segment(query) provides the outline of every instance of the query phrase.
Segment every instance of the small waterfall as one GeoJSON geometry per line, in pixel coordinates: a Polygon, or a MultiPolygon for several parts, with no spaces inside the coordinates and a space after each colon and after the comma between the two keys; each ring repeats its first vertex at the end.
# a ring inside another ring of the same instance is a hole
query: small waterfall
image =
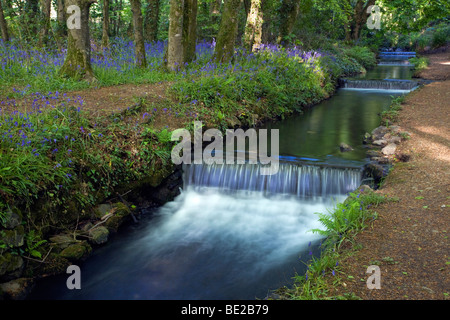
{"type": "Polygon", "coordinates": [[[202,164],[184,165],[184,185],[185,189],[190,188],[202,189],[202,187],[217,188],[222,190],[231,192],[241,190],[260,192],[267,195],[274,194],[281,194],[294,195],[300,198],[323,197],[335,195],[343,195],[356,189],[360,185],[361,179],[361,168],[342,168],[325,166],[303,165],[281,163],[277,174],[271,175],[261,175],[260,170],[261,166],[249,164],[211,165],[202,164]]]}
{"type": "Polygon", "coordinates": [[[341,79],[340,84],[342,88],[361,89],[387,90],[403,90],[401,91],[407,90],[409,91],[415,88],[418,84],[416,81],[408,80],[391,79],[375,80],[361,80],[341,79]]]}
{"type": "Polygon", "coordinates": [[[379,58],[384,59],[385,59],[406,60],[412,57],[414,57],[416,56],[416,52],[380,52],[379,54],[379,58]]]}
{"type": "Polygon", "coordinates": [[[383,60],[378,63],[379,66],[401,66],[410,67],[414,67],[414,64],[412,64],[407,60],[383,60]]]}

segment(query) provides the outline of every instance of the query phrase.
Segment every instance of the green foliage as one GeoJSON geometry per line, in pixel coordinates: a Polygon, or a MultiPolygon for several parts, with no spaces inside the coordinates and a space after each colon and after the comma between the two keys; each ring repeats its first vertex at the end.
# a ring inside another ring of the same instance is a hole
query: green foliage
{"type": "Polygon", "coordinates": [[[398,96],[400,97],[393,98],[393,99],[389,108],[381,113],[381,121],[383,122],[387,122],[388,120],[392,122],[396,122],[398,118],[399,112],[402,108],[402,106],[401,106],[403,102],[405,97],[403,96],[398,96]]]}
{"type": "Polygon", "coordinates": [[[362,191],[351,193],[345,202],[337,204],[333,210],[327,213],[318,213],[320,222],[322,223],[325,229],[315,229],[313,231],[326,237],[320,257],[313,257],[307,265],[308,269],[304,275],[296,275],[294,278],[294,285],[292,289],[287,289],[281,293],[290,299],[297,300],[332,299],[359,299],[354,296],[338,297],[330,296],[329,290],[330,286],[339,284],[341,282],[339,261],[344,253],[340,248],[342,243],[346,241],[353,241],[353,237],[360,231],[367,227],[370,222],[377,218],[377,214],[371,210],[371,207],[375,207],[388,199],[371,191],[362,191]]]}
{"type": "Polygon", "coordinates": [[[377,63],[375,55],[370,49],[366,47],[354,46],[353,47],[347,48],[343,50],[346,55],[352,58],[353,58],[365,68],[367,69],[371,69],[375,67],[377,63]]]}
{"type": "Polygon", "coordinates": [[[312,231],[327,237],[327,240],[339,247],[341,243],[353,234],[362,230],[367,226],[368,221],[373,220],[376,216],[366,207],[370,204],[378,205],[386,199],[372,192],[363,192],[359,193],[351,193],[344,203],[338,203],[333,211],[328,213],[318,213],[320,221],[326,229],[315,229],[312,231]]]}

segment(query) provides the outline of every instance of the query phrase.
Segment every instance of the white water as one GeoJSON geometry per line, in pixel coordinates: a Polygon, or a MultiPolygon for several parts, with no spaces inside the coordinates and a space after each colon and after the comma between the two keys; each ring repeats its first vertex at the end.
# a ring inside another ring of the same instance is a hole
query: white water
{"type": "Polygon", "coordinates": [[[94,255],[82,266],[82,290],[66,290],[64,282],[66,277],[46,288],[57,299],[247,299],[264,298],[270,291],[285,285],[297,273],[305,273],[305,263],[312,253],[316,254],[321,240],[320,236],[310,231],[315,228],[323,228],[315,212],[324,212],[333,206],[332,200],[308,202],[289,196],[264,197],[261,193],[235,193],[231,195],[222,194],[210,187],[204,192],[191,190],[184,191],[173,201],[160,208],[149,223],[141,224],[135,232],[130,232],[125,238],[117,239],[108,246],[95,251],[94,255]]]}

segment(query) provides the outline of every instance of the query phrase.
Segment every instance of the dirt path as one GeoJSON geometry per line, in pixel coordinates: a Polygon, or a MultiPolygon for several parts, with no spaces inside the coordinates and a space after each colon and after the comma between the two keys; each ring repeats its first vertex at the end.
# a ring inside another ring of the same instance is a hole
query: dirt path
{"type": "Polygon", "coordinates": [[[411,134],[411,138],[400,145],[400,153],[411,155],[411,161],[404,163],[397,163],[387,178],[380,192],[391,197],[397,197],[400,201],[385,203],[376,209],[379,215],[372,228],[364,231],[357,236],[356,244],[357,248],[356,252],[344,261],[339,262],[342,269],[343,282],[339,288],[339,294],[353,293],[363,299],[380,299],[384,300],[417,299],[425,300],[450,299],[450,248],[449,244],[450,224],[450,50],[446,52],[430,55],[430,67],[421,73],[422,78],[438,80],[415,91],[408,95],[403,105],[398,124],[411,134]],[[368,290],[366,282],[369,276],[366,272],[368,265],[379,265],[381,273],[381,289],[368,290]]]}

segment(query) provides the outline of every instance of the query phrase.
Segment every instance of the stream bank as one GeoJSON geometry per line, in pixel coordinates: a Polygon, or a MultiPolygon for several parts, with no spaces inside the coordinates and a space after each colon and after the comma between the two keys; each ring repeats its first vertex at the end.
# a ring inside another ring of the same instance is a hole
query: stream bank
{"type": "MultiPolygon", "coordinates": [[[[121,224],[138,218],[138,207],[159,206],[171,199],[179,192],[180,173],[170,162],[168,156],[171,146],[169,130],[178,128],[202,114],[207,123],[223,125],[223,121],[215,122],[203,104],[198,107],[199,112],[185,117],[167,118],[169,114],[179,109],[188,113],[183,105],[173,105],[175,110],[166,107],[174,100],[163,98],[146,100],[142,99],[137,104],[99,119],[87,114],[91,108],[97,113],[98,104],[84,105],[81,95],[71,101],[66,94],[55,93],[49,96],[38,94],[28,102],[42,99],[43,103],[56,99],[61,107],[65,103],[74,104],[75,109],[63,110],[65,118],[74,119],[71,127],[60,128],[52,123],[49,127],[57,127],[50,136],[44,138],[46,142],[56,144],[46,154],[52,164],[49,169],[61,168],[61,161],[69,160],[67,167],[57,178],[49,179],[45,182],[42,178],[48,176],[47,171],[35,178],[39,189],[30,183],[29,178],[13,173],[20,168],[8,168],[12,180],[5,180],[26,196],[27,201],[10,195],[15,193],[8,188],[2,194],[2,227],[0,273],[2,296],[7,299],[23,299],[32,287],[35,279],[64,273],[68,265],[87,259],[95,248],[102,245],[117,231],[121,224]],[[61,149],[74,156],[73,160],[61,154],[61,149]],[[20,186],[25,181],[31,187],[20,186]],[[76,171],[77,179],[72,179],[76,171]],[[137,126],[138,121],[143,127],[137,126]],[[140,203],[145,198],[146,202],[140,203]]],[[[271,119],[275,120],[301,110],[329,97],[335,91],[338,79],[341,75],[364,71],[363,66],[354,59],[344,56],[327,55],[320,63],[320,71],[311,69],[312,61],[307,68],[306,76],[313,76],[314,92],[309,92],[304,88],[299,92],[288,91],[297,102],[289,109],[271,105],[264,105],[264,100],[249,108],[245,107],[236,115],[230,115],[225,127],[252,126],[255,118],[259,121],[271,119]]],[[[58,119],[57,108],[47,111],[42,109],[49,119],[58,119]]],[[[293,60],[294,67],[291,74],[307,60],[293,60]]],[[[94,89],[89,94],[103,100],[94,89]]],[[[12,114],[22,118],[24,114],[16,110],[12,114]]],[[[10,148],[12,159],[16,159],[12,154],[16,149],[10,148]]],[[[12,106],[16,106],[16,101],[10,101],[12,106]]],[[[39,157],[34,148],[34,156],[39,157]]]]}

